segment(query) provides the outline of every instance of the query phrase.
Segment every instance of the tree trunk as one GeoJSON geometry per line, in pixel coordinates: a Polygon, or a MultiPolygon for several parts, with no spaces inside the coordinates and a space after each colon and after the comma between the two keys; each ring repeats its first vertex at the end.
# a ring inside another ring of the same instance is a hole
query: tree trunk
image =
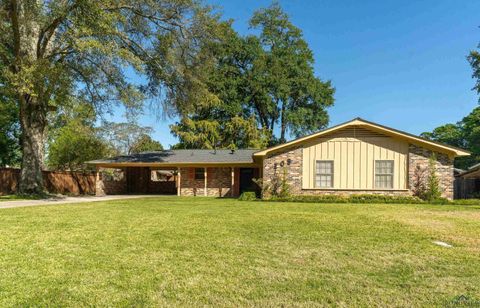
{"type": "Polygon", "coordinates": [[[284,102],[282,102],[281,115],[281,133],[279,142],[281,143],[285,143],[286,141],[285,135],[286,131],[286,119],[285,115],[286,107],[284,102]]]}
{"type": "Polygon", "coordinates": [[[44,140],[46,124],[46,110],[37,98],[26,95],[22,95],[20,99],[20,122],[22,130],[22,150],[23,154],[19,188],[19,192],[23,194],[44,194],[44,189],[43,177],[42,175],[44,155],[44,140]]]}

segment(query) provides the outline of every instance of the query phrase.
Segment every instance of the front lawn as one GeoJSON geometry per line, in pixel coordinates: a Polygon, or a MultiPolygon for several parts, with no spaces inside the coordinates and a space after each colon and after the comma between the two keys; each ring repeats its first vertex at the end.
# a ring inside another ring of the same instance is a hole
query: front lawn
{"type": "Polygon", "coordinates": [[[103,202],[8,209],[0,209],[0,306],[123,306],[138,305],[161,306],[264,306],[319,305],[362,306],[446,306],[463,294],[469,301],[480,304],[480,208],[462,206],[343,204],[329,204],[244,202],[228,199],[162,197],[103,202]],[[431,241],[442,241],[454,246],[449,248],[436,245],[431,241]]]}

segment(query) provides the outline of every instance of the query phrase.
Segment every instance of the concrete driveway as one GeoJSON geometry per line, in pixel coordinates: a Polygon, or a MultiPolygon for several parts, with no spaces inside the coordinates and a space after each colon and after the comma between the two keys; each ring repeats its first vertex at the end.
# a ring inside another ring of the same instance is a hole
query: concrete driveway
{"type": "Polygon", "coordinates": [[[0,201],[0,209],[7,208],[23,207],[34,206],[51,205],[66,204],[75,203],[92,202],[105,201],[125,199],[129,199],[151,197],[159,197],[155,195],[110,195],[108,196],[89,196],[67,197],[62,197],[45,199],[37,200],[20,200],[4,201],[0,201]]]}

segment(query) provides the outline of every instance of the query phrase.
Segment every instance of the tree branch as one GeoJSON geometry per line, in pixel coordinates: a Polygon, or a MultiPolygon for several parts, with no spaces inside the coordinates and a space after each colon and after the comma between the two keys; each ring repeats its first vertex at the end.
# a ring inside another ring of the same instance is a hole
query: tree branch
{"type": "MultiPolygon", "coordinates": [[[[13,45],[14,56],[17,63],[16,62],[17,65],[20,60],[20,54],[21,42],[18,15],[18,4],[16,0],[11,0],[10,3],[10,9],[9,11],[12,24],[13,35],[14,47],[13,45]]],[[[14,67],[14,71],[17,71],[17,67],[15,65],[14,67]]]]}
{"type": "Polygon", "coordinates": [[[37,58],[40,58],[44,56],[47,47],[56,30],[61,23],[66,20],[69,14],[79,6],[78,2],[74,2],[72,5],[66,8],[66,13],[63,15],[56,18],[46,27],[40,33],[39,38],[37,42],[37,58]]]}

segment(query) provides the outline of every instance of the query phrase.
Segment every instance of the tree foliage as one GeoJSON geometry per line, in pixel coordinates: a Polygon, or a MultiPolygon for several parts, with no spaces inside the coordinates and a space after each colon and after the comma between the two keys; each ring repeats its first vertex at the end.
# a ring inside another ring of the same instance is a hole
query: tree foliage
{"type": "Polygon", "coordinates": [[[333,105],[333,98],[334,90],[329,82],[324,82],[315,76],[313,67],[314,61],[313,53],[304,39],[301,30],[292,24],[277,2],[268,7],[255,12],[250,22],[251,26],[261,31],[259,38],[265,54],[265,62],[262,67],[266,76],[268,96],[272,99],[266,108],[267,112],[264,116],[263,123],[269,123],[271,132],[273,131],[275,123],[280,122],[280,142],[285,142],[287,130],[297,137],[319,130],[328,124],[328,115],[325,108],[333,105]]]}
{"type": "Polygon", "coordinates": [[[77,171],[82,170],[86,170],[92,167],[85,164],[86,161],[107,157],[112,154],[112,149],[98,135],[94,128],[82,124],[81,121],[71,121],[65,126],[55,131],[55,135],[49,145],[47,164],[51,169],[77,171]]]}
{"type": "Polygon", "coordinates": [[[314,62],[313,55],[304,39],[300,30],[291,23],[278,4],[274,4],[268,8],[256,12],[251,20],[251,26],[261,31],[259,35],[242,37],[228,25],[224,25],[222,39],[207,46],[207,52],[217,61],[206,69],[206,84],[210,93],[217,97],[208,104],[200,106],[171,127],[172,131],[180,140],[178,147],[190,147],[211,148],[215,146],[226,147],[233,145],[237,147],[264,147],[286,139],[287,131],[297,137],[319,130],[328,124],[328,115],[325,109],[332,105],[334,90],[329,82],[324,82],[314,76],[313,66],[314,62]],[[280,136],[275,136],[277,124],[280,124],[280,136]]]}
{"type": "Polygon", "coordinates": [[[163,147],[161,143],[157,141],[152,139],[149,135],[145,134],[144,134],[139,137],[139,139],[134,142],[130,148],[129,152],[132,154],[135,154],[143,152],[154,151],[159,151],[163,150],[163,147]]]}
{"type": "Polygon", "coordinates": [[[174,147],[178,149],[183,148],[201,148],[205,149],[224,148],[229,148],[233,149],[240,148],[262,148],[266,147],[270,139],[269,131],[258,129],[256,119],[252,116],[246,119],[239,116],[235,116],[224,122],[206,119],[202,120],[194,120],[185,118],[176,124],[171,126],[173,135],[180,139],[180,143],[174,147]]]}
{"type": "Polygon", "coordinates": [[[99,132],[102,137],[115,151],[115,155],[126,155],[133,154],[139,145],[139,141],[147,136],[152,133],[153,129],[151,127],[147,127],[141,126],[131,120],[130,122],[123,122],[119,123],[111,122],[106,122],[99,128],[99,132]]]}
{"type": "MultiPolygon", "coordinates": [[[[472,76],[472,78],[476,79],[476,81],[475,85],[473,89],[479,94],[480,94],[480,54],[479,50],[472,50],[467,58],[471,66],[473,71],[472,76]]],[[[480,44],[479,43],[478,48],[480,48],[480,44]]]]}
{"type": "Polygon", "coordinates": [[[20,191],[26,193],[41,193],[43,189],[41,170],[43,165],[45,137],[49,116],[73,98],[93,105],[101,113],[109,109],[112,105],[121,103],[130,109],[140,107],[147,98],[160,98],[165,110],[182,114],[192,109],[192,101],[201,104],[212,99],[203,82],[203,66],[209,64],[209,59],[200,52],[205,42],[215,38],[218,17],[196,0],[146,0],[138,1],[116,0],[55,0],[47,1],[25,0],[0,0],[0,68],[2,72],[2,87],[5,93],[14,100],[22,133],[22,149],[23,155],[20,191]],[[146,78],[128,79],[125,74],[127,70],[146,78]]]}
{"type": "Polygon", "coordinates": [[[0,95],[0,167],[7,166],[19,166],[21,159],[21,153],[19,145],[20,131],[18,123],[18,115],[16,105],[10,101],[5,101],[0,95]]]}
{"type": "Polygon", "coordinates": [[[431,154],[433,155],[429,158],[429,165],[427,181],[426,185],[425,200],[431,201],[438,200],[441,196],[441,191],[439,179],[436,172],[436,166],[437,160],[435,154],[431,154]]]}
{"type": "Polygon", "coordinates": [[[471,155],[466,157],[460,157],[455,160],[455,166],[458,168],[465,169],[479,162],[480,162],[480,107],[476,107],[471,113],[455,124],[447,124],[436,128],[431,132],[422,133],[422,136],[429,139],[465,149],[471,151],[471,155]]]}
{"type": "MultiPolygon", "coordinates": [[[[460,157],[455,160],[455,167],[465,169],[480,162],[480,107],[476,107],[465,117],[460,121],[454,124],[449,123],[436,128],[431,132],[426,132],[422,133],[422,136],[429,139],[445,143],[471,151],[471,155],[467,157],[460,157]]],[[[478,50],[472,50],[467,58],[472,67],[473,72],[472,76],[476,81],[473,91],[474,89],[480,95],[480,54],[478,50]]]]}

